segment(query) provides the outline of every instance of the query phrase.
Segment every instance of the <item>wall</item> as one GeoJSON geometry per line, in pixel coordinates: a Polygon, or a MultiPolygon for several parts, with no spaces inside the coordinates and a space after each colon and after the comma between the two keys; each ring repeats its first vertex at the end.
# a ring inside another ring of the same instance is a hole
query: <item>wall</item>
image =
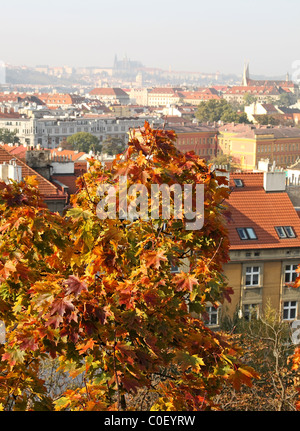
{"type": "Polygon", "coordinates": [[[245,251],[237,251],[231,252],[231,259],[228,263],[224,265],[224,273],[227,278],[229,286],[233,289],[234,293],[231,297],[231,303],[226,302],[222,306],[222,316],[228,315],[231,319],[240,307],[240,303],[244,304],[260,304],[262,312],[268,304],[279,313],[282,313],[282,305],[284,301],[294,301],[298,302],[298,314],[297,318],[300,319],[300,289],[291,288],[285,285],[285,265],[296,265],[300,264],[300,250],[296,249],[292,250],[286,249],[267,249],[260,251],[260,258],[250,257],[246,259],[246,253],[250,252],[253,257],[254,251],[249,250],[245,251]],[[261,270],[260,275],[260,286],[256,287],[245,287],[245,270],[246,266],[260,266],[261,270]]]}

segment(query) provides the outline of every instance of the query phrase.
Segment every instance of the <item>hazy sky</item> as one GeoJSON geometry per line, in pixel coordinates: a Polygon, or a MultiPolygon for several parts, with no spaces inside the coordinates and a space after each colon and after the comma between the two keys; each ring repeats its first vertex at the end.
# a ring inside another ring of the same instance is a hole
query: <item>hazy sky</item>
{"type": "Polygon", "coordinates": [[[0,53],[0,60],[12,64],[34,66],[38,64],[80,66],[112,66],[115,54],[121,59],[125,55],[132,60],[139,60],[146,66],[177,70],[187,70],[205,72],[241,73],[245,59],[250,62],[250,74],[281,75],[293,70],[292,63],[300,59],[300,0],[153,0],[149,1],[139,0],[15,0],[8,1],[1,0],[0,13],[1,19],[0,34],[1,38],[0,53]]]}

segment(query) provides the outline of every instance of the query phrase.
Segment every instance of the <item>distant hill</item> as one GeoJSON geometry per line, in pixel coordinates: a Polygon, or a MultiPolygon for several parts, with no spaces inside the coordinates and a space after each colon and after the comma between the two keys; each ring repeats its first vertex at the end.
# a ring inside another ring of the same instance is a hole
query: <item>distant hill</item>
{"type": "Polygon", "coordinates": [[[59,77],[47,75],[47,74],[30,69],[14,68],[7,67],[6,72],[6,83],[9,84],[39,85],[67,85],[78,84],[82,83],[80,79],[76,76],[72,76],[72,78],[59,77]]]}

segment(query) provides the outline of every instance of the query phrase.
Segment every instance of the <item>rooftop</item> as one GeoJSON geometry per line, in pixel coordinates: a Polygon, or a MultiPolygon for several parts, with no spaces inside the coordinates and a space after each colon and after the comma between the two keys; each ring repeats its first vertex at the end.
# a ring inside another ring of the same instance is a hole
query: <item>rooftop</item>
{"type": "Polygon", "coordinates": [[[9,161],[14,160],[16,161],[16,164],[22,167],[22,177],[24,178],[30,176],[35,176],[38,182],[38,188],[41,194],[46,200],[57,199],[66,199],[66,195],[58,190],[53,184],[28,166],[20,159],[16,156],[10,153],[0,144],[0,165],[4,162],[8,163],[9,161]]]}
{"type": "Polygon", "coordinates": [[[231,220],[228,225],[228,229],[231,247],[231,250],[258,249],[285,248],[300,247],[300,219],[287,193],[285,192],[266,192],[264,188],[264,173],[256,173],[234,173],[230,175],[230,185],[232,191],[228,200],[228,209],[231,215],[231,220]],[[255,234],[257,239],[241,239],[237,229],[244,229],[251,228],[255,234]],[[288,227],[292,228],[296,237],[285,236],[280,238],[275,227],[288,227]],[[237,187],[233,181],[237,179],[242,180],[243,187],[237,187]]]}

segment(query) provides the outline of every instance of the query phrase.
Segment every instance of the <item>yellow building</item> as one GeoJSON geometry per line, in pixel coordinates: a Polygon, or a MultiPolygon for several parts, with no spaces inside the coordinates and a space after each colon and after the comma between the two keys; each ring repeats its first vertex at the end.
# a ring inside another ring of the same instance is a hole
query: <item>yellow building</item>
{"type": "Polygon", "coordinates": [[[228,203],[228,207],[231,214],[231,221],[228,225],[228,229],[230,241],[230,261],[224,266],[224,272],[234,292],[231,303],[226,302],[219,311],[218,317],[228,316],[233,319],[235,313],[246,318],[262,313],[268,303],[280,314],[283,320],[290,321],[300,318],[300,295],[299,288],[293,288],[292,284],[296,277],[296,269],[300,262],[300,219],[285,190],[285,173],[277,172],[253,173],[235,173],[230,175],[230,185],[232,190],[228,203]]]}
{"type": "Polygon", "coordinates": [[[257,168],[259,160],[269,159],[270,163],[275,162],[277,166],[286,167],[297,160],[300,152],[300,129],[295,127],[280,127],[258,126],[246,124],[238,124],[230,123],[219,128],[218,145],[218,154],[225,154],[232,157],[233,163],[244,170],[251,170],[257,168]]]}

